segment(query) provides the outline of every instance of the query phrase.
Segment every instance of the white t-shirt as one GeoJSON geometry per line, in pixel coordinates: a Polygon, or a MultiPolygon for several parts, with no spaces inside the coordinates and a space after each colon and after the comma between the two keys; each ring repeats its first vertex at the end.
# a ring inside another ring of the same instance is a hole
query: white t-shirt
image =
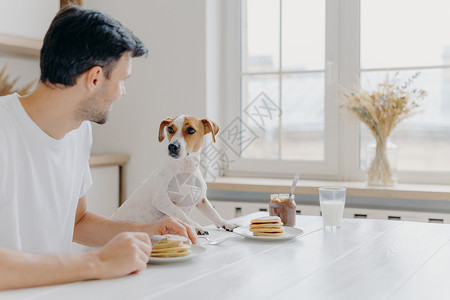
{"type": "Polygon", "coordinates": [[[49,136],[38,127],[27,114],[20,102],[16,93],[5,97],[0,97],[0,246],[33,253],[66,253],[70,252],[73,235],[75,214],[79,198],[86,194],[92,183],[90,171],[88,162],[92,143],[92,131],[90,122],[86,121],[77,129],[66,134],[64,138],[57,140],[49,136]]]}

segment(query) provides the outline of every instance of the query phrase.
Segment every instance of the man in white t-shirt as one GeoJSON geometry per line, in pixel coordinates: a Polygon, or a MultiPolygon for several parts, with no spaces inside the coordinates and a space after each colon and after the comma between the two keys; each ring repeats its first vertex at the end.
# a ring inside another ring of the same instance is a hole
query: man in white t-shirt
{"type": "Polygon", "coordinates": [[[86,210],[86,194],[92,183],[88,162],[92,142],[90,121],[102,124],[106,122],[111,105],[125,93],[124,81],[131,75],[131,58],[146,55],[147,50],[139,39],[130,31],[115,20],[101,12],[70,6],[57,13],[45,37],[40,57],[41,77],[36,89],[29,95],[23,97],[15,94],[0,98],[0,289],[16,288],[61,283],[81,280],[113,278],[141,271],[146,267],[151,248],[150,235],[167,233],[183,235],[194,243],[198,242],[195,233],[189,226],[174,218],[168,218],[152,224],[139,224],[114,221],[86,210]],[[90,253],[69,254],[72,240],[99,249],[90,253]]]}

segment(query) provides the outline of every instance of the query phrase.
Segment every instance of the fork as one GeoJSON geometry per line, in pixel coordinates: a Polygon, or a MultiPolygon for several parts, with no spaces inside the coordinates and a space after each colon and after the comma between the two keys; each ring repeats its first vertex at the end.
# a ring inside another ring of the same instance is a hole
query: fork
{"type": "Polygon", "coordinates": [[[205,236],[201,235],[202,236],[197,236],[198,238],[202,238],[206,240],[210,245],[217,245],[221,243],[230,238],[232,238],[230,237],[232,236],[223,238],[220,240],[213,240],[205,236]]]}

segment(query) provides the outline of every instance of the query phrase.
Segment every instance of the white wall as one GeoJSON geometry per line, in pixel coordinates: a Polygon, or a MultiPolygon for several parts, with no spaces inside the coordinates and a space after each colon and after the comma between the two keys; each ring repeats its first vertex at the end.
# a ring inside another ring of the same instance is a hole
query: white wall
{"type": "Polygon", "coordinates": [[[206,90],[206,96],[207,100],[206,104],[207,112],[207,116],[223,127],[224,117],[223,111],[226,109],[224,96],[225,94],[223,81],[225,80],[226,65],[224,65],[225,47],[225,30],[223,24],[225,17],[225,1],[221,0],[206,0],[206,28],[205,32],[206,36],[206,90]]]}
{"type": "MultiPolygon", "coordinates": [[[[141,38],[149,50],[148,58],[137,58],[133,60],[132,77],[128,79],[126,86],[127,94],[116,103],[107,123],[101,126],[94,125],[94,153],[131,153],[131,160],[127,166],[126,191],[128,196],[157,166],[167,146],[167,141],[159,143],[157,137],[160,122],[167,117],[172,117],[182,114],[194,114],[202,117],[207,115],[206,102],[207,97],[206,84],[206,0],[157,0],[147,1],[143,0],[121,1],[99,0],[85,0],[83,5],[108,13],[133,31],[141,38]]],[[[214,91],[207,92],[213,95],[214,91]]],[[[218,61],[216,56],[213,60],[218,61]]]]}
{"type": "MultiPolygon", "coordinates": [[[[59,0],[0,0],[0,33],[19,36],[39,39],[43,39],[48,28],[52,20],[59,9],[59,0]]],[[[29,83],[38,80],[40,75],[39,60],[34,58],[16,57],[0,53],[0,71],[6,64],[10,82],[19,76],[19,80],[14,87],[20,88],[29,83]]]]}
{"type": "Polygon", "coordinates": [[[58,11],[60,4],[60,0],[0,0],[0,32],[6,34],[15,35],[39,39],[43,39],[46,32],[53,18],[58,11]]]}

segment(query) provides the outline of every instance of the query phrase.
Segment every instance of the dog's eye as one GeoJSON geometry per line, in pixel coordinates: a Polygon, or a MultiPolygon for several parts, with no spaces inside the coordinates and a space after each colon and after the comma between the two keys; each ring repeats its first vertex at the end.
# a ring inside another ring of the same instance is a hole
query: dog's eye
{"type": "Polygon", "coordinates": [[[196,132],[194,128],[190,127],[187,129],[187,133],[190,134],[194,134],[196,132]]]}
{"type": "Polygon", "coordinates": [[[168,127],[168,132],[172,134],[174,133],[174,131],[172,127],[168,127]]]}

